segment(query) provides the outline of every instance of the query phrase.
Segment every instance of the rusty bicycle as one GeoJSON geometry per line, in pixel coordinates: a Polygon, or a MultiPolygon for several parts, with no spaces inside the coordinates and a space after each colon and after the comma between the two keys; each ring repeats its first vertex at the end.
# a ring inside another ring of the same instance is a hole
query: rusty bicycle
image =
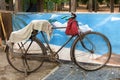
{"type": "MultiPolygon", "coordinates": [[[[31,37],[26,41],[14,44],[13,42],[12,47],[7,46],[6,50],[7,54],[6,53],[7,59],[8,61],[11,66],[16,70],[20,72],[26,73],[30,73],[35,71],[39,69],[42,65],[48,59],[51,61],[59,61],[59,57],[58,53],[62,50],[65,45],[67,44],[72,40],[73,42],[70,49],[70,57],[73,62],[79,67],[85,70],[90,71],[97,70],[103,67],[109,60],[111,56],[112,50],[111,45],[109,40],[106,36],[101,33],[92,31],[88,31],[84,33],[79,33],[78,35],[74,36],[70,36],[70,37],[56,52],[52,50],[51,46],[50,45],[45,36],[44,32],[40,31],[39,33],[37,30],[33,30],[31,37]],[[42,35],[44,42],[44,43],[39,39],[35,36],[40,33],[42,35]]],[[[61,29],[60,27],[58,28],[52,28],[55,29],[61,29]]]]}

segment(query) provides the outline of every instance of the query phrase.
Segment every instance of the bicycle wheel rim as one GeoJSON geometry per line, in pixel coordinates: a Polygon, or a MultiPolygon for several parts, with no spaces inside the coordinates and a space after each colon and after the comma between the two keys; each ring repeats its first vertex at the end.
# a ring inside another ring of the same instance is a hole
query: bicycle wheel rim
{"type": "MultiPolygon", "coordinates": [[[[43,49],[38,43],[38,41],[34,40],[31,45],[27,52],[26,57],[22,57],[26,55],[24,54],[26,49],[29,47],[28,46],[31,42],[31,40],[26,41],[28,42],[23,42],[24,46],[24,49],[19,47],[18,44],[14,44],[12,47],[14,48],[9,48],[8,52],[7,53],[7,58],[10,65],[16,70],[20,72],[23,72],[24,74],[25,70],[29,73],[33,72],[37,70],[41,67],[43,63],[43,59],[37,59],[40,58],[39,55],[41,55],[42,54],[43,56],[43,49]],[[38,56],[38,57],[37,58],[36,60],[35,56],[33,56],[34,54],[38,56]],[[27,63],[27,69],[25,66],[27,63]],[[28,57],[29,55],[29,59],[28,57]]],[[[20,45],[21,47],[21,44],[20,45]]]]}
{"type": "Polygon", "coordinates": [[[90,71],[97,70],[101,68],[109,61],[111,54],[112,50],[111,52],[111,46],[109,41],[103,34],[96,32],[91,32],[86,34],[85,33],[84,38],[80,41],[78,37],[75,42],[73,48],[73,52],[72,50],[73,54],[73,58],[75,63],[81,68],[85,70],[90,71]],[[82,41],[84,44],[84,45],[88,50],[85,49],[81,43],[81,42],[82,41]],[[91,52],[89,51],[90,49],[91,51],[91,52]]]}

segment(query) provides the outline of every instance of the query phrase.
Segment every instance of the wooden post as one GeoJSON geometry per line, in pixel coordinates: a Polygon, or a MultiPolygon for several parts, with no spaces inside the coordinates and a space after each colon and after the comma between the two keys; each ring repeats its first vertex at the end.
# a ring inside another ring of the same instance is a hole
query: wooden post
{"type": "Polygon", "coordinates": [[[12,13],[14,12],[4,11],[0,11],[1,16],[0,17],[1,17],[0,22],[0,26],[2,30],[2,35],[3,33],[2,38],[4,40],[8,40],[10,35],[12,31],[12,13]]]}
{"type": "Polygon", "coordinates": [[[2,40],[0,35],[0,46],[2,46],[2,40]]]}
{"type": "Polygon", "coordinates": [[[44,0],[37,0],[37,11],[42,12],[44,12],[44,0]]]}
{"type": "Polygon", "coordinates": [[[13,11],[14,10],[13,5],[13,0],[10,0],[9,3],[9,10],[13,11]]]}
{"type": "Polygon", "coordinates": [[[110,0],[110,10],[112,14],[114,11],[114,0],[110,0]]]}
{"type": "Polygon", "coordinates": [[[71,0],[71,12],[76,12],[76,0],[71,0]]]}
{"type": "Polygon", "coordinates": [[[69,0],[69,12],[71,12],[71,0],[69,0]]]}
{"type": "Polygon", "coordinates": [[[119,2],[119,13],[120,11],[120,0],[119,2]]]}
{"type": "Polygon", "coordinates": [[[89,0],[88,3],[88,9],[91,13],[93,9],[92,4],[93,6],[93,0],[89,0]]]}
{"type": "Polygon", "coordinates": [[[2,14],[0,12],[0,21],[2,29],[4,36],[4,37],[7,42],[7,37],[5,29],[2,18],[2,14]]]}
{"type": "Polygon", "coordinates": [[[94,9],[94,11],[97,12],[98,7],[97,0],[94,0],[94,6],[95,4],[94,9]]]}
{"type": "Polygon", "coordinates": [[[2,31],[0,26],[0,46],[2,46],[2,32],[1,34],[2,31]]]}
{"type": "Polygon", "coordinates": [[[15,12],[19,12],[22,11],[22,2],[21,1],[23,0],[15,0],[14,6],[14,10],[15,12]]]}

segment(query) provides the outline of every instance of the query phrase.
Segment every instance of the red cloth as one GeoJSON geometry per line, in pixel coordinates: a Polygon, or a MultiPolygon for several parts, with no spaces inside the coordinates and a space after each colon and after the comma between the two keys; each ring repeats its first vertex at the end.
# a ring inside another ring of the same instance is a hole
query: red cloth
{"type": "Polygon", "coordinates": [[[68,35],[77,35],[78,33],[78,25],[76,20],[71,18],[70,20],[69,18],[67,25],[65,33],[68,35]]]}

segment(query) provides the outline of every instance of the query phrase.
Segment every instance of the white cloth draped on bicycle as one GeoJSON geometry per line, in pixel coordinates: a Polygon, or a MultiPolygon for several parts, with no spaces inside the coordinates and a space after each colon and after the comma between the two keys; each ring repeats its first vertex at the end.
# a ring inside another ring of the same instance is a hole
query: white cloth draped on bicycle
{"type": "Polygon", "coordinates": [[[21,29],[17,31],[12,32],[11,34],[8,42],[12,42],[15,43],[27,40],[30,38],[31,34],[34,29],[39,31],[43,31],[46,32],[48,39],[49,41],[52,31],[52,25],[46,20],[35,20],[31,21],[28,25],[21,29]]]}

